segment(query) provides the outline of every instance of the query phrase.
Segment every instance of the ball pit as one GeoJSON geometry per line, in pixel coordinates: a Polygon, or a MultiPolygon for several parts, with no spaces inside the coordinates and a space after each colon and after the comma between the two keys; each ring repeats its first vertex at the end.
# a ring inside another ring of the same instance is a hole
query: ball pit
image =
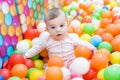
{"type": "Polygon", "coordinates": [[[120,10],[119,12],[120,6],[120,1],[118,0],[0,0],[0,80],[44,80],[45,76],[47,80],[70,80],[70,71],[63,67],[63,63],[64,62],[59,59],[53,64],[54,60],[53,59],[50,63],[48,56],[48,52],[46,49],[41,52],[35,56],[29,59],[25,60],[23,56],[26,51],[33,46],[39,41],[38,37],[40,33],[46,31],[46,26],[44,22],[44,15],[48,10],[50,8],[55,7],[59,7],[65,12],[68,17],[68,22],[70,25],[68,32],[71,33],[75,33],[79,35],[80,39],[81,39],[90,43],[96,47],[98,52],[94,53],[83,47],[77,48],[76,47],[76,51],[75,55],[76,55],[78,59],[80,57],[85,58],[85,60],[81,59],[76,61],[72,64],[71,69],[77,70],[75,71],[83,75],[83,79],[81,78],[75,78],[71,80],[84,80],[82,79],[89,80],[120,80],[119,74],[120,74],[119,70],[120,56],[120,10]],[[19,70],[18,76],[13,76],[17,72],[18,66],[15,69],[14,66],[18,64],[19,64],[23,65],[27,67],[23,72],[19,70]],[[44,69],[44,62],[48,62],[49,60],[49,66],[51,67],[46,70],[42,70],[44,69]],[[61,69],[57,67],[55,67],[56,65],[62,67],[61,69]],[[20,55],[19,57],[15,56],[13,58],[13,55],[20,55]],[[87,64],[88,61],[91,64],[87,64]],[[77,64],[78,62],[82,65],[77,64]],[[62,61],[60,62],[56,62],[58,61],[62,61]],[[87,60],[87,62],[84,61],[87,60]],[[113,72],[115,71],[116,73],[113,72]],[[53,72],[52,74],[50,73],[53,72]]]}

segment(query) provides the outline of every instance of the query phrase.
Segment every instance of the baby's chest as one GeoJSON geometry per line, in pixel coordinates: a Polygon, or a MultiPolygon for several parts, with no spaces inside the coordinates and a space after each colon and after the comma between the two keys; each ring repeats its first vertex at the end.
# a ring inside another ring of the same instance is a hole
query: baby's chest
{"type": "Polygon", "coordinates": [[[47,44],[47,47],[48,51],[53,52],[60,52],[63,51],[61,52],[66,51],[64,52],[71,50],[75,49],[74,48],[73,42],[69,40],[64,40],[66,41],[52,41],[47,44]]]}

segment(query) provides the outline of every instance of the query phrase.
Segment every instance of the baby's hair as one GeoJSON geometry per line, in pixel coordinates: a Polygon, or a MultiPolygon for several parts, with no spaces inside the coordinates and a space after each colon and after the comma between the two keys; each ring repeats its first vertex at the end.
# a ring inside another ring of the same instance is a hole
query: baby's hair
{"type": "Polygon", "coordinates": [[[45,16],[45,22],[47,22],[49,20],[55,19],[57,17],[61,14],[64,14],[66,18],[67,18],[66,14],[63,12],[65,11],[63,11],[59,8],[51,8],[53,9],[49,9],[45,16]]]}

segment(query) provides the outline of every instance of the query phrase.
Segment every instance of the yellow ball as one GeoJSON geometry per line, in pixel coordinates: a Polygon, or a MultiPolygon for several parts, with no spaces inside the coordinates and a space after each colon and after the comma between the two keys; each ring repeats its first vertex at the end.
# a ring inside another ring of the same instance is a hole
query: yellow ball
{"type": "Polygon", "coordinates": [[[25,42],[26,40],[29,45],[31,49],[32,46],[32,41],[28,39],[25,39],[25,42]]]}
{"type": "Polygon", "coordinates": [[[80,26],[81,29],[83,30],[85,23],[82,23],[80,26]]]}
{"type": "Polygon", "coordinates": [[[39,69],[43,69],[44,64],[42,60],[35,60],[34,63],[36,68],[39,69]]]}
{"type": "Polygon", "coordinates": [[[120,52],[116,52],[118,51],[114,52],[111,54],[111,56],[110,60],[112,64],[120,64],[120,52]]]}
{"type": "Polygon", "coordinates": [[[85,41],[90,42],[91,36],[88,34],[82,34],[80,38],[80,39],[85,41]]]}
{"type": "Polygon", "coordinates": [[[90,7],[93,11],[95,8],[95,4],[91,4],[90,7]]]}
{"type": "Polygon", "coordinates": [[[105,69],[100,69],[102,70],[99,70],[97,74],[97,78],[101,78],[99,79],[104,80],[104,73],[105,69]]]}
{"type": "Polygon", "coordinates": [[[40,77],[44,76],[44,75],[43,71],[39,70],[35,70],[31,72],[30,75],[30,80],[38,80],[40,77]]]}
{"type": "Polygon", "coordinates": [[[110,8],[116,7],[117,6],[117,2],[115,0],[111,0],[109,4],[110,6],[110,8]]]}

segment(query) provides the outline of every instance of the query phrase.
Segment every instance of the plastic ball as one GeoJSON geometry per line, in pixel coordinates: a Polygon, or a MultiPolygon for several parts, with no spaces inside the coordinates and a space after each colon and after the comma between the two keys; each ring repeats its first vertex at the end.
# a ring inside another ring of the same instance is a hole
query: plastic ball
{"type": "Polygon", "coordinates": [[[111,56],[111,55],[110,51],[104,48],[100,48],[102,49],[97,50],[96,54],[100,54],[98,53],[106,55],[109,60],[110,60],[111,56]]]}
{"type": "Polygon", "coordinates": [[[5,15],[5,23],[8,27],[9,26],[12,24],[12,17],[10,13],[9,13],[5,15]]]}
{"type": "Polygon", "coordinates": [[[111,42],[113,39],[113,35],[109,33],[103,33],[102,36],[101,36],[103,41],[106,41],[111,42]]]}
{"type": "Polygon", "coordinates": [[[13,45],[9,45],[7,48],[6,54],[7,53],[6,55],[9,56],[11,56],[14,50],[14,46],[13,45]]]}
{"type": "Polygon", "coordinates": [[[70,70],[76,73],[81,74],[85,74],[89,71],[90,65],[87,59],[86,59],[82,57],[77,57],[79,58],[74,59],[70,66],[70,70]],[[84,66],[84,70],[83,68],[84,66]]]}
{"type": "Polygon", "coordinates": [[[4,80],[6,80],[11,77],[11,73],[10,70],[6,69],[2,69],[1,68],[0,73],[4,78],[4,80]]]}
{"type": "Polygon", "coordinates": [[[40,22],[37,26],[38,31],[41,32],[45,31],[46,29],[46,24],[44,22],[40,22]]]}
{"type": "Polygon", "coordinates": [[[30,78],[30,75],[32,71],[37,70],[37,68],[29,68],[28,71],[27,76],[25,77],[30,78]]]}
{"type": "Polygon", "coordinates": [[[93,80],[91,79],[96,78],[97,74],[98,71],[96,69],[90,68],[88,72],[87,73],[83,75],[83,78],[86,80],[93,80]]]}
{"type": "Polygon", "coordinates": [[[2,5],[2,10],[4,14],[7,14],[9,11],[9,6],[7,2],[3,2],[2,5]]]}
{"type": "Polygon", "coordinates": [[[111,52],[112,52],[112,45],[108,42],[105,41],[101,42],[98,46],[98,50],[102,48],[106,48],[107,49],[111,52]]]}
{"type": "Polygon", "coordinates": [[[70,69],[69,71],[66,67],[62,67],[61,69],[63,73],[63,79],[61,80],[70,80],[70,73],[71,75],[70,71],[70,69]]]}
{"type": "Polygon", "coordinates": [[[25,63],[24,64],[29,68],[27,69],[32,68],[35,66],[33,61],[30,59],[25,59],[25,63]]]}
{"type": "Polygon", "coordinates": [[[13,26],[18,26],[19,24],[19,17],[17,16],[13,16],[12,22],[13,26]]]}
{"type": "Polygon", "coordinates": [[[78,46],[75,50],[75,56],[78,57],[83,57],[87,59],[89,59],[92,53],[92,51],[85,46],[78,46]]]}
{"type": "Polygon", "coordinates": [[[43,69],[44,64],[43,61],[38,59],[39,60],[35,60],[34,62],[34,66],[38,69],[43,69]]]}
{"type": "Polygon", "coordinates": [[[2,11],[0,11],[0,15],[1,19],[0,20],[0,24],[3,24],[4,22],[4,15],[2,11]]]}
{"type": "MultiPolygon", "coordinates": [[[[1,46],[0,49],[0,57],[3,58],[5,57],[7,48],[6,46],[1,46]]],[[[1,62],[1,64],[2,64],[2,63],[1,62]]]]}
{"type": "Polygon", "coordinates": [[[17,64],[12,67],[11,72],[12,76],[17,76],[21,78],[24,78],[27,74],[28,70],[27,66],[26,66],[23,64],[17,64]]]}
{"type": "Polygon", "coordinates": [[[63,78],[63,73],[61,69],[62,68],[60,68],[56,66],[51,66],[53,67],[49,67],[46,71],[46,75],[44,76],[46,76],[46,80],[62,80],[63,78]]]}
{"type": "Polygon", "coordinates": [[[113,21],[109,20],[111,19],[106,18],[102,18],[102,20],[100,22],[100,27],[102,28],[104,28],[113,21]]]}
{"type": "Polygon", "coordinates": [[[97,70],[99,70],[108,66],[109,62],[109,59],[105,56],[107,55],[101,54],[94,54],[94,55],[91,59],[91,64],[90,62],[91,67],[97,70]]]}
{"type": "Polygon", "coordinates": [[[93,35],[90,40],[90,43],[95,46],[97,47],[102,41],[102,40],[101,36],[97,35],[93,35]]]}
{"type": "Polygon", "coordinates": [[[48,53],[47,49],[45,49],[40,52],[40,56],[47,58],[48,57],[48,53]]]}
{"type": "Polygon", "coordinates": [[[20,20],[21,24],[24,24],[26,20],[26,18],[24,14],[21,14],[20,16],[20,20]]]}
{"type": "Polygon", "coordinates": [[[15,65],[21,63],[21,64],[24,63],[24,58],[21,54],[15,53],[16,54],[12,54],[8,60],[8,63],[7,68],[10,69],[15,65]]]}
{"type": "Polygon", "coordinates": [[[40,78],[38,77],[43,77],[44,75],[44,73],[40,70],[33,70],[30,74],[29,79],[32,80],[38,80],[40,78]]]}
{"type": "Polygon", "coordinates": [[[15,76],[11,77],[7,80],[21,80],[19,77],[15,76]]]}
{"type": "Polygon", "coordinates": [[[99,29],[95,30],[95,34],[98,35],[102,36],[101,35],[105,32],[105,29],[101,28],[97,28],[99,29]]]}
{"type": "Polygon", "coordinates": [[[61,57],[57,56],[52,56],[54,57],[50,57],[48,61],[48,65],[49,67],[54,66],[63,67],[64,65],[64,61],[61,57]]]}
{"type": "Polygon", "coordinates": [[[104,74],[104,79],[107,80],[120,80],[120,75],[119,77],[120,73],[120,67],[115,65],[110,65],[112,66],[109,66],[105,69],[104,74]]]}
{"type": "Polygon", "coordinates": [[[97,74],[97,78],[102,79],[100,80],[104,80],[104,70],[106,69],[102,68],[104,69],[99,70],[97,74]]]}
{"type": "Polygon", "coordinates": [[[90,34],[90,35],[94,33],[95,29],[95,26],[92,24],[88,23],[84,25],[84,29],[83,30],[86,34],[90,34]]]}
{"type": "Polygon", "coordinates": [[[15,27],[14,26],[10,26],[8,29],[8,34],[12,37],[15,33],[15,27]]]}
{"type": "Polygon", "coordinates": [[[90,42],[91,36],[88,34],[82,34],[80,37],[80,39],[85,41],[90,42]]]}
{"type": "Polygon", "coordinates": [[[26,50],[29,50],[30,46],[27,41],[23,40],[21,41],[19,41],[16,45],[16,49],[24,53],[28,51],[26,50]]]}
{"type": "Polygon", "coordinates": [[[119,48],[120,44],[120,38],[114,38],[111,42],[112,48],[113,46],[113,51],[120,51],[120,46],[119,48]]]}
{"type": "Polygon", "coordinates": [[[81,23],[80,22],[79,20],[75,19],[71,21],[70,25],[76,28],[78,27],[79,28],[81,23]]]}
{"type": "Polygon", "coordinates": [[[11,5],[10,8],[10,12],[12,16],[15,16],[17,14],[16,10],[16,6],[15,5],[11,5]]]}
{"type": "Polygon", "coordinates": [[[120,64],[120,52],[116,51],[117,52],[113,52],[111,55],[111,56],[110,60],[112,64],[120,64]]]}
{"type": "Polygon", "coordinates": [[[0,80],[4,80],[4,78],[0,73],[0,80]]]}

